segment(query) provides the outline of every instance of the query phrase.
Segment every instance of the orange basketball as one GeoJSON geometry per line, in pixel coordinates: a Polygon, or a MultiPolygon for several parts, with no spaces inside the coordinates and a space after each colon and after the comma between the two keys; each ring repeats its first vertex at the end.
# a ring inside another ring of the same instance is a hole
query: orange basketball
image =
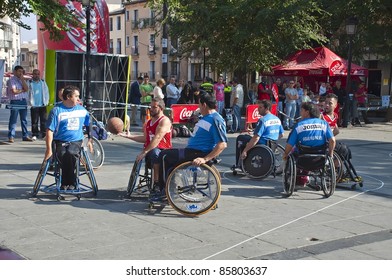
{"type": "Polygon", "coordinates": [[[124,125],[123,121],[119,118],[117,117],[113,117],[108,120],[106,125],[106,129],[113,134],[117,134],[123,131],[124,125]]]}

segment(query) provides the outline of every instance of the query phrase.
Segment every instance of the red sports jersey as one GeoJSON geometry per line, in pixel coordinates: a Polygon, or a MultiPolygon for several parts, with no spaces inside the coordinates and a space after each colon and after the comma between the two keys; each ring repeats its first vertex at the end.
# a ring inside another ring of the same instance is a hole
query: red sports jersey
{"type": "Polygon", "coordinates": [[[323,118],[329,125],[332,131],[337,127],[338,121],[338,116],[334,111],[333,116],[334,117],[331,117],[324,112],[323,111],[322,117],[323,115],[323,118]]]}
{"type": "MultiPolygon", "coordinates": [[[[147,147],[155,135],[156,131],[157,128],[161,120],[167,116],[161,116],[160,118],[153,123],[152,124],[152,119],[149,120],[146,125],[145,128],[147,136],[146,143],[145,141],[144,147],[147,147]]],[[[171,127],[170,130],[166,132],[166,133],[163,138],[158,145],[157,148],[162,149],[168,149],[172,148],[171,138],[172,134],[171,127]]]]}

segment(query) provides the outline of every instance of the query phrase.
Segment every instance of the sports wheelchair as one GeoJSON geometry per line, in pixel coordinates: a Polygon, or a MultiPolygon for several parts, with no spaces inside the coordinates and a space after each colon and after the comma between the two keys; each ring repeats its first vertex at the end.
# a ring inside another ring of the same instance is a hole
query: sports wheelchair
{"type": "Polygon", "coordinates": [[[363,181],[362,177],[358,175],[351,161],[352,157],[351,151],[349,147],[345,144],[341,142],[337,142],[334,152],[334,159],[336,174],[336,181],[338,186],[344,186],[351,185],[351,189],[355,190],[357,185],[363,188],[363,181]]]}
{"type": "MultiPolygon", "coordinates": [[[[166,179],[165,189],[166,197],[170,205],[177,211],[182,214],[189,216],[196,216],[207,213],[209,211],[216,208],[221,192],[221,180],[220,173],[214,165],[218,161],[210,161],[209,163],[198,166],[193,165],[191,161],[186,161],[176,166],[169,172],[168,176],[164,176],[166,179]]],[[[135,161],[129,180],[126,197],[130,199],[133,193],[144,194],[150,194],[153,190],[153,170],[150,165],[143,160],[139,161],[135,161]]],[[[155,205],[150,200],[149,207],[151,208],[155,205]]]]}
{"type": "Polygon", "coordinates": [[[314,189],[318,190],[320,184],[326,198],[329,197],[334,193],[336,186],[336,176],[334,163],[334,159],[327,155],[327,146],[310,147],[301,145],[296,145],[298,151],[293,152],[289,155],[285,164],[283,180],[284,190],[288,198],[293,194],[297,180],[301,180],[305,176],[309,176],[309,186],[314,189]]]}
{"type": "Polygon", "coordinates": [[[226,124],[226,128],[227,132],[234,133],[238,130],[239,126],[239,122],[236,115],[234,113],[233,109],[228,108],[224,108],[226,109],[223,109],[223,116],[226,124]]]}
{"type": "MultiPolygon", "coordinates": [[[[266,145],[260,144],[256,145],[248,151],[247,156],[243,161],[241,158],[237,159],[238,165],[233,165],[231,168],[234,176],[237,175],[237,168],[241,170],[244,174],[250,178],[261,179],[267,177],[271,174],[274,176],[282,174],[283,170],[283,160],[284,148],[279,144],[275,141],[269,140],[266,145]]],[[[239,155],[241,155],[243,149],[241,149],[239,155]]]]}
{"type": "Polygon", "coordinates": [[[88,155],[87,147],[82,147],[80,153],[79,159],[76,165],[76,171],[75,169],[76,178],[75,187],[72,189],[61,189],[61,182],[62,172],[59,159],[54,148],[52,157],[42,163],[33,187],[32,196],[35,198],[39,191],[57,195],[57,201],[64,200],[63,195],[74,195],[79,201],[82,194],[89,193],[93,193],[94,196],[97,195],[98,187],[91,162],[88,155]],[[87,175],[90,184],[88,186],[85,181],[81,179],[81,175],[87,175]],[[47,176],[54,177],[54,181],[52,184],[47,176]]]}

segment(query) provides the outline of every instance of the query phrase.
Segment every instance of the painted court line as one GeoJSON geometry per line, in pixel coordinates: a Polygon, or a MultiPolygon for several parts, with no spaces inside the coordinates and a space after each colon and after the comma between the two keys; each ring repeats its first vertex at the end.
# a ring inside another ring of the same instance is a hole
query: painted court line
{"type": "MultiPolygon", "coordinates": [[[[384,182],[378,179],[371,176],[365,175],[365,176],[381,183],[380,186],[377,187],[373,189],[365,190],[352,196],[327,206],[315,211],[308,214],[295,219],[279,226],[259,234],[247,239],[227,248],[209,256],[202,260],[206,260],[221,254],[241,245],[245,243],[272,232],[287,226],[301,220],[316,214],[325,210],[331,208],[344,202],[364,194],[370,191],[375,191],[380,189],[384,186],[384,182]]],[[[233,180],[229,179],[225,176],[225,171],[224,176],[225,178],[233,182],[237,182],[233,180]]]]}

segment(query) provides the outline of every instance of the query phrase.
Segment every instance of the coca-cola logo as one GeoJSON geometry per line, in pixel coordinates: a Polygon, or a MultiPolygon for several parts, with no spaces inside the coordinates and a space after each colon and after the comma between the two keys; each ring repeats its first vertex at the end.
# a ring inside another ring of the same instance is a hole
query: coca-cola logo
{"type": "Polygon", "coordinates": [[[180,120],[185,120],[190,119],[193,114],[193,111],[191,110],[186,109],[188,108],[183,108],[180,113],[180,120]]]}
{"type": "MultiPolygon", "coordinates": [[[[85,52],[87,43],[86,30],[82,28],[72,26],[68,26],[69,30],[66,33],[68,38],[74,45],[76,51],[80,51],[85,52]]],[[[98,38],[97,34],[98,28],[96,11],[94,9],[90,9],[90,44],[91,52],[97,52],[97,44],[98,38]]],[[[72,1],[68,1],[65,6],[68,10],[73,12],[76,16],[76,18],[84,27],[86,24],[86,15],[85,10],[83,10],[81,5],[78,6],[78,8],[74,5],[72,1]]]]}
{"type": "Polygon", "coordinates": [[[331,73],[337,73],[338,69],[342,66],[342,62],[338,60],[336,60],[331,64],[330,69],[331,73]]]}
{"type": "Polygon", "coordinates": [[[253,112],[252,115],[252,119],[258,119],[262,116],[259,114],[258,108],[259,107],[256,107],[253,112]]]}

